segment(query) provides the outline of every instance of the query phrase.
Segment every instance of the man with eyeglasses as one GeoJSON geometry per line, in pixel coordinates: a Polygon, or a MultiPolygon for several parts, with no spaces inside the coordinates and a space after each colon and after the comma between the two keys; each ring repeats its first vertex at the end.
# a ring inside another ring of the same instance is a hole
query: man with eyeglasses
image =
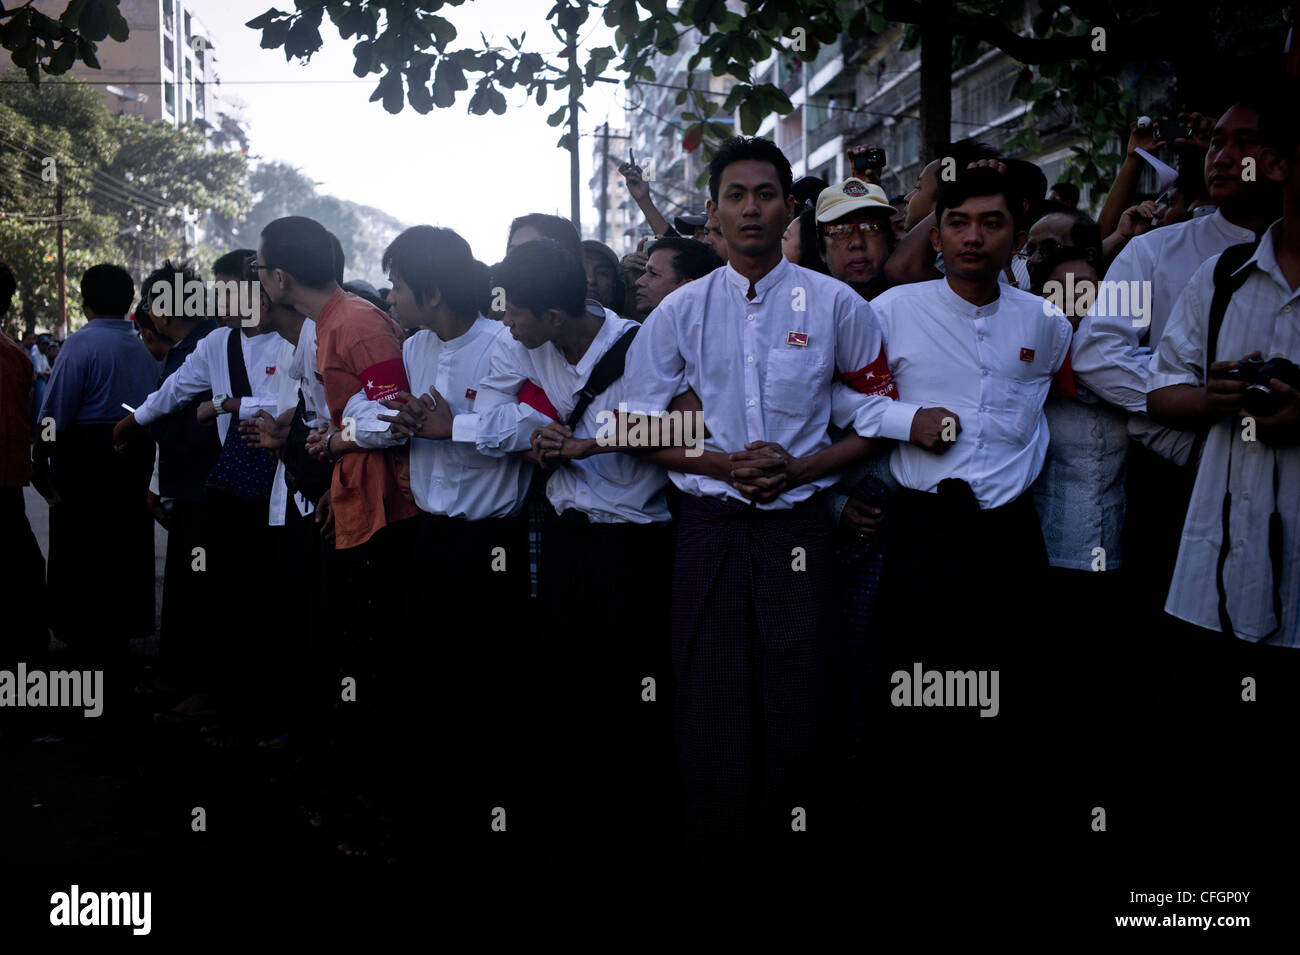
{"type": "Polygon", "coordinates": [[[851,177],[839,184],[823,190],[818,197],[816,215],[819,252],[833,277],[848,284],[868,301],[890,287],[882,268],[896,242],[892,222],[895,212],[882,188],[851,177]]]}

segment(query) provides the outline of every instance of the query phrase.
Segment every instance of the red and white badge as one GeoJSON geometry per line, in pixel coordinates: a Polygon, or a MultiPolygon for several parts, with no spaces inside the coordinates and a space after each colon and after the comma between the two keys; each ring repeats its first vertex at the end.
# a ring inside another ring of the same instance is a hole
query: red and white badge
{"type": "Polygon", "coordinates": [[[266,366],[265,370],[265,374],[269,376],[274,374],[276,370],[275,364],[270,366],[266,366]]]}
{"type": "Polygon", "coordinates": [[[466,400],[475,400],[477,394],[476,390],[471,388],[467,388],[465,395],[466,400]]]}
{"type": "Polygon", "coordinates": [[[1034,362],[1035,350],[1031,348],[1022,347],[1020,350],[1019,357],[1021,361],[1028,362],[1034,362]]]}
{"type": "Polygon", "coordinates": [[[787,337],[787,345],[808,346],[808,334],[793,331],[789,331],[787,337]]]}

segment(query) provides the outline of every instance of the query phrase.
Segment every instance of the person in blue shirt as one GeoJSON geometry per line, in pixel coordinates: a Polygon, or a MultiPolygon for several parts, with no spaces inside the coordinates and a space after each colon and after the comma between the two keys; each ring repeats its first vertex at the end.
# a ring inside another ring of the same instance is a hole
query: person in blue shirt
{"type": "Polygon", "coordinates": [[[88,324],[67,339],[51,375],[38,417],[38,432],[33,454],[51,500],[48,575],[50,585],[75,584],[79,597],[54,605],[54,635],[75,649],[103,661],[128,648],[128,639],[152,634],[154,627],[154,556],[152,518],[146,502],[154,455],[154,442],[146,437],[120,456],[114,450],[112,428],[122,415],[122,405],[138,406],[157,382],[159,366],[140,341],[128,316],[136,292],[131,276],[117,265],[101,264],[89,268],[81,280],[82,305],[88,324]]]}

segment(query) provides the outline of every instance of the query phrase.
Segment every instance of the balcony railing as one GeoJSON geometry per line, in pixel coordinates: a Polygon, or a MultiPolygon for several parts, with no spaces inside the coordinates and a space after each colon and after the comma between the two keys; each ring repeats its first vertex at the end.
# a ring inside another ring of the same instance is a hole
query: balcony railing
{"type": "Polygon", "coordinates": [[[845,113],[838,111],[829,114],[825,122],[814,128],[809,130],[807,136],[809,153],[813,152],[845,130],[845,113]]]}

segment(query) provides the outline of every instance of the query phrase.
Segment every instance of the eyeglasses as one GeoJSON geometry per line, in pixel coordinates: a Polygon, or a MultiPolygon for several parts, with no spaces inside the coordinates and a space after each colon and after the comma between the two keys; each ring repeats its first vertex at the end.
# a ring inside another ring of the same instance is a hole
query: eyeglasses
{"type": "Polygon", "coordinates": [[[246,267],[255,272],[259,270],[272,270],[276,267],[264,265],[259,265],[256,256],[252,256],[247,260],[246,267]]]}
{"type": "Polygon", "coordinates": [[[854,231],[858,231],[861,238],[865,238],[868,233],[883,232],[885,227],[883,223],[873,221],[823,226],[823,234],[834,242],[847,242],[854,231]]]}
{"type": "Polygon", "coordinates": [[[1029,258],[1037,256],[1044,257],[1052,256],[1063,247],[1061,243],[1054,239],[1047,238],[1047,239],[1031,241],[1026,244],[1023,251],[1025,257],[1029,258]]]}

